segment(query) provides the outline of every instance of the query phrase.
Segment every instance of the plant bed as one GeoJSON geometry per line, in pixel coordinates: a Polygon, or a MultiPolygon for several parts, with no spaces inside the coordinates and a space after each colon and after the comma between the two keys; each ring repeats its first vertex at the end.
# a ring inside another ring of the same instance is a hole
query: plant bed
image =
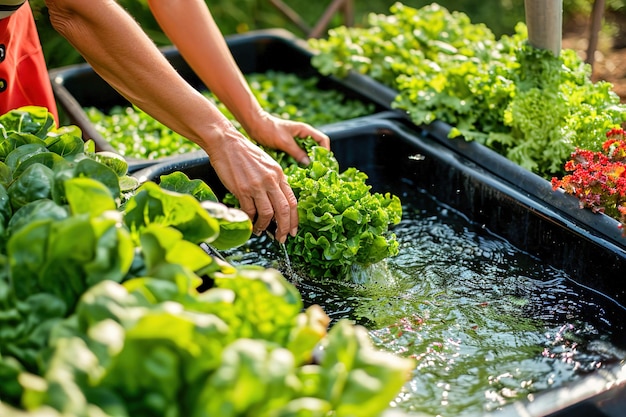
{"type": "MultiPolygon", "coordinates": [[[[564,174],[564,165],[575,148],[599,151],[608,131],[626,122],[626,108],[606,81],[592,82],[590,68],[572,50],[564,49],[558,58],[549,52],[532,48],[527,42],[526,27],[520,23],[514,35],[497,39],[485,25],[472,23],[465,14],[450,11],[435,4],[417,10],[396,2],[389,15],[371,15],[368,28],[337,27],[331,30],[327,39],[311,40],[310,47],[317,52],[312,62],[322,73],[345,76],[344,82],[354,88],[367,93],[383,107],[396,111],[397,117],[418,125],[447,147],[465,154],[477,164],[506,180],[522,186],[525,191],[556,205],[571,205],[569,200],[564,201],[542,181],[564,174]]],[[[621,246],[623,241],[618,230],[610,230],[612,222],[597,216],[588,220],[601,229],[600,233],[621,246]]]]}
{"type": "MultiPolygon", "coordinates": [[[[385,111],[360,91],[353,90],[335,77],[323,76],[310,64],[311,53],[304,42],[286,31],[278,29],[247,32],[246,34],[227,36],[227,43],[239,67],[246,76],[281,73],[291,77],[298,77],[303,81],[299,86],[303,91],[302,97],[313,97],[319,91],[320,100],[325,101],[326,105],[317,105],[317,110],[325,113],[317,118],[317,122],[327,120],[330,116],[351,118],[350,107],[354,108],[357,116],[385,111]],[[328,108],[331,105],[338,106],[328,114],[328,108]],[[315,85],[311,85],[311,81],[317,81],[315,85]]],[[[79,64],[52,70],[50,75],[54,92],[62,110],[67,116],[70,123],[79,127],[83,132],[84,138],[94,140],[97,149],[121,153],[110,142],[110,135],[104,134],[96,128],[95,123],[86,110],[93,109],[106,115],[115,109],[123,109],[131,107],[129,103],[93,71],[89,64],[79,64]]],[[[164,47],[161,51],[182,76],[197,89],[208,93],[205,87],[185,62],[175,47],[164,47]]],[[[128,157],[131,171],[153,163],[157,158],[161,161],[169,155],[161,155],[156,158],[140,157],[128,157]]],[[[285,94],[273,98],[270,92],[264,91],[265,98],[278,100],[293,99],[285,94]]],[[[304,121],[316,122],[314,115],[305,112],[304,121]]],[[[284,108],[279,114],[288,115],[288,106],[295,104],[287,102],[284,108]]],[[[278,109],[278,103],[270,103],[278,109]]]]}
{"type": "MultiPolygon", "coordinates": [[[[530,266],[548,265],[558,271],[562,281],[549,274],[537,279],[545,279],[544,296],[553,297],[549,293],[552,285],[565,285],[577,294],[574,298],[582,302],[577,311],[558,308],[556,314],[574,322],[589,320],[598,329],[609,332],[611,344],[623,348],[626,344],[623,332],[625,308],[626,284],[619,278],[626,265],[626,251],[615,243],[598,235],[595,229],[577,217],[580,211],[575,203],[570,207],[550,204],[533,193],[527,192],[521,181],[506,181],[459,152],[444,145],[430,132],[400,121],[364,118],[324,127],[325,132],[331,137],[331,146],[341,168],[355,167],[367,174],[373,191],[398,193],[406,201],[424,193],[437,201],[442,224],[415,236],[416,242],[401,242],[400,254],[418,247],[417,238],[430,234],[444,238],[448,235],[440,231],[454,218],[468,222],[461,224],[478,235],[478,241],[495,236],[512,246],[491,248],[494,256],[506,256],[509,250],[520,254],[530,266]]],[[[527,416],[601,414],[614,416],[617,409],[624,406],[623,394],[625,389],[624,369],[619,359],[612,358],[596,371],[584,372],[573,380],[560,386],[535,392],[510,404],[472,414],[454,413],[460,415],[527,416]]],[[[308,302],[326,302],[325,310],[332,310],[334,303],[337,315],[354,310],[354,286],[367,288],[368,284],[343,283],[324,293],[312,277],[298,278],[298,268],[307,266],[291,265],[296,274],[292,277],[303,293],[310,287],[308,302]]],[[[150,180],[158,181],[161,175],[181,170],[191,178],[200,178],[212,185],[220,183],[212,172],[206,156],[195,157],[181,156],[170,162],[157,164],[134,173],[141,183],[150,180]]],[[[370,292],[369,297],[380,300],[379,313],[385,315],[386,302],[404,300],[406,308],[411,305],[410,291],[389,295],[389,286],[382,285],[380,293],[370,292]]],[[[427,304],[421,304],[422,318],[399,322],[405,332],[420,335],[413,327],[421,324],[427,304]]],[[[476,277],[468,280],[475,284],[480,281],[482,256],[477,252],[466,257],[478,263],[476,277]]],[[[471,245],[450,245],[449,259],[473,249],[471,245]]],[[[265,250],[255,253],[246,251],[241,256],[253,263],[262,261],[265,250]]],[[[451,275],[444,293],[455,286],[455,279],[462,279],[467,272],[458,276],[451,275]]],[[[364,323],[374,325],[378,318],[374,313],[364,323]]],[[[413,210],[427,210],[424,203],[413,210]]],[[[572,201],[566,196],[558,196],[562,201],[572,201]]],[[[449,328],[454,328],[456,321],[451,319],[449,328]]],[[[215,186],[218,194],[226,191],[215,186]]],[[[541,299],[542,290],[536,290],[541,299]]],[[[377,329],[370,329],[379,336],[377,329]]]]}

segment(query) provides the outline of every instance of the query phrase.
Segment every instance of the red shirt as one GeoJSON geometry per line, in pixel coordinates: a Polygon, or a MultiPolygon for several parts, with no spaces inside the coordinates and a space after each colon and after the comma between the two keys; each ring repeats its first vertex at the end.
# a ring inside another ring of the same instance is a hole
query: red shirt
{"type": "Polygon", "coordinates": [[[0,114],[4,114],[13,109],[28,105],[46,107],[58,122],[58,112],[35,23],[30,6],[27,1],[15,12],[8,17],[0,19],[0,114]]]}

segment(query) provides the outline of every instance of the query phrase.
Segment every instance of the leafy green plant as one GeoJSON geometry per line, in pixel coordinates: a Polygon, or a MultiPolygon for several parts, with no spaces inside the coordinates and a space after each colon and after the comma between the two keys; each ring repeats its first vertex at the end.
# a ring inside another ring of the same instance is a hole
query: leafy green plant
{"type": "MultiPolygon", "coordinates": [[[[274,270],[247,269],[225,274],[218,279],[215,288],[202,295],[185,294],[176,288],[176,283],[147,278],[130,281],[123,285],[110,282],[100,283],[89,290],[78,306],[76,315],[60,323],[50,342],[51,348],[46,375],[24,377],[24,406],[31,411],[62,407],[80,415],[95,410],[105,415],[273,416],[301,415],[376,416],[388,407],[388,402],[400,388],[412,361],[391,356],[373,349],[365,330],[346,321],[339,322],[327,334],[324,314],[314,307],[302,312],[297,292],[274,270]],[[318,341],[323,344],[325,352],[318,364],[310,363],[310,358],[293,354],[303,349],[310,353],[318,341]],[[260,301],[273,316],[264,318],[256,307],[260,301]],[[267,335],[254,335],[259,329],[267,335]],[[366,400],[369,407],[359,407],[366,400]],[[172,301],[172,294],[180,297],[172,301]]],[[[0,408],[4,416],[13,416],[12,410],[3,404],[0,408]]]]}
{"type": "Polygon", "coordinates": [[[589,68],[572,50],[564,50],[557,58],[548,51],[533,48],[527,44],[526,27],[521,22],[512,36],[502,36],[499,40],[484,24],[475,24],[463,13],[451,12],[436,4],[417,9],[395,2],[388,15],[370,15],[369,26],[364,28],[339,27],[330,31],[328,39],[310,40],[310,45],[317,53],[312,62],[324,74],[334,74],[343,78],[349,70],[365,74],[398,92],[392,106],[407,113],[413,122],[420,125],[439,120],[452,125],[451,137],[463,136],[467,140],[479,141],[516,163],[546,178],[562,171],[562,163],[576,146],[598,150],[602,144],[596,140],[607,130],[618,126],[626,120],[626,109],[607,82],[592,83],[589,68]]]}
{"type": "Polygon", "coordinates": [[[162,177],[160,184],[122,181],[128,176],[96,160],[92,142],[83,143],[79,130],[53,127],[44,108],[21,108],[0,117],[0,178],[0,219],[3,225],[0,252],[0,414],[7,417],[164,415],[173,416],[286,416],[295,415],[378,416],[385,410],[412,370],[414,361],[379,352],[372,345],[366,330],[344,320],[329,328],[330,318],[317,306],[304,307],[299,292],[277,270],[251,266],[237,268],[208,254],[199,244],[215,244],[224,229],[229,233],[220,245],[232,247],[250,238],[251,222],[236,215],[237,209],[217,210],[215,195],[205,183],[174,173],[162,177]],[[34,167],[42,173],[13,197],[7,190],[34,167]],[[364,410],[356,406],[364,397],[369,403],[364,410]],[[203,280],[213,283],[208,289],[200,291],[203,280]]]}
{"type": "Polygon", "coordinates": [[[291,259],[301,265],[306,265],[313,276],[330,277],[344,279],[349,276],[350,269],[356,265],[366,267],[398,253],[398,245],[395,235],[390,231],[390,227],[400,222],[402,210],[399,198],[391,194],[371,193],[366,174],[352,167],[340,173],[338,164],[332,153],[323,147],[315,146],[310,153],[311,163],[307,168],[293,165],[285,170],[289,182],[298,200],[299,228],[297,235],[285,243],[291,259]]]}
{"type": "MultiPolygon", "coordinates": [[[[398,243],[391,227],[400,222],[402,215],[402,206],[399,198],[389,193],[372,193],[366,174],[353,167],[340,171],[338,162],[331,151],[319,146],[312,138],[297,138],[298,144],[308,152],[311,163],[305,168],[284,152],[270,149],[263,149],[282,166],[288,181],[298,201],[299,226],[296,236],[285,241],[285,248],[293,264],[308,270],[303,274],[313,279],[326,278],[349,279],[352,268],[366,268],[398,253],[398,243]]],[[[237,200],[229,193],[223,202],[237,206],[237,200]]]]}

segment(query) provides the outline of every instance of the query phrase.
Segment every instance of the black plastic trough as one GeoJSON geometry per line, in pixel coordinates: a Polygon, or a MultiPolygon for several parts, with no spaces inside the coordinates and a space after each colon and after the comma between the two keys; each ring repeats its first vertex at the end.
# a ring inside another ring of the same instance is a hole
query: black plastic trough
{"type": "MultiPolygon", "coordinates": [[[[625,347],[626,285],[622,272],[626,270],[626,252],[623,245],[616,242],[618,233],[598,233],[599,225],[589,223],[573,200],[547,189],[544,184],[528,177],[527,172],[518,172],[519,177],[502,178],[510,174],[499,171],[500,159],[487,168],[465,153],[446,145],[434,132],[421,129],[403,121],[365,117],[323,128],[331,138],[331,145],[342,169],[353,166],[368,174],[374,191],[383,192],[400,180],[416,190],[425,190],[442,202],[458,210],[473,222],[504,238],[518,248],[567,273],[573,285],[579,287],[610,318],[612,335],[616,345],[625,347]]],[[[567,385],[538,393],[532,401],[519,401],[494,412],[483,414],[495,417],[537,417],[542,416],[565,417],[623,416],[626,405],[626,365],[622,364],[607,366],[567,385]]],[[[135,175],[140,181],[157,180],[161,175],[181,170],[192,178],[201,178],[208,182],[218,194],[224,192],[205,155],[187,155],[137,171],[135,175]]],[[[507,166],[501,170],[514,170],[507,166]]],[[[607,228],[616,227],[612,222],[607,228]]]]}
{"type": "MultiPolygon", "coordinates": [[[[306,78],[315,76],[321,79],[317,87],[324,90],[335,90],[340,92],[348,99],[354,99],[369,103],[376,104],[376,112],[388,110],[378,105],[365,94],[350,87],[335,77],[322,76],[310,63],[312,53],[307,49],[305,41],[283,29],[268,29],[227,36],[226,41],[239,67],[245,75],[257,72],[279,71],[297,75],[306,78]]],[[[49,71],[55,96],[62,112],[67,116],[68,122],[81,128],[84,138],[94,140],[97,150],[117,151],[96,130],[84,111],[85,107],[95,107],[105,112],[116,106],[131,105],[128,101],[102,79],[89,64],[77,64],[56,69],[49,71]]],[[[174,46],[160,48],[163,54],[183,77],[198,90],[207,89],[181,56],[174,46]]],[[[150,165],[156,161],[129,159],[131,171],[150,165]]],[[[164,162],[166,158],[160,158],[158,162],[164,162]]]]}

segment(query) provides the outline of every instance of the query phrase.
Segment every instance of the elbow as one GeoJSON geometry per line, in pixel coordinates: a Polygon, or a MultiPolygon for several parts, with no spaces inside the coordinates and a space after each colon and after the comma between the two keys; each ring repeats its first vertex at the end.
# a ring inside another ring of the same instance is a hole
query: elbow
{"type": "Polygon", "coordinates": [[[67,38],[71,36],[71,29],[73,16],[76,16],[79,10],[81,1],[77,0],[45,0],[45,3],[48,9],[50,22],[52,26],[58,33],[67,38]]]}

